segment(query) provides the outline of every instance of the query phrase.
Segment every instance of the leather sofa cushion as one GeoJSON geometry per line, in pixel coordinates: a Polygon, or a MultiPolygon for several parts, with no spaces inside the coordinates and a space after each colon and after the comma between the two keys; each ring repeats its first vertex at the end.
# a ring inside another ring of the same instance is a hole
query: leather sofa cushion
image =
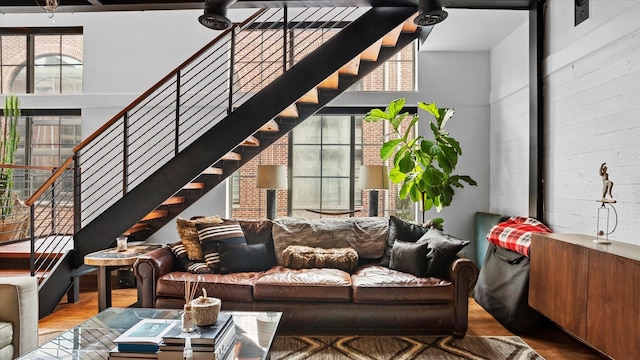
{"type": "Polygon", "coordinates": [[[358,268],[352,276],[353,290],[353,301],[356,303],[428,303],[449,302],[453,301],[455,292],[454,286],[451,282],[442,280],[437,278],[425,278],[417,277],[411,274],[401,272],[377,265],[370,265],[358,268]]]}
{"type": "Polygon", "coordinates": [[[274,219],[272,230],[276,257],[279,265],[284,265],[282,253],[289,245],[299,245],[329,249],[334,248],[352,248],[357,251],[359,258],[372,259],[380,258],[384,254],[389,225],[388,219],[381,217],[363,217],[308,219],[289,217],[274,219]]]}
{"type": "Polygon", "coordinates": [[[251,272],[224,274],[199,274],[197,275],[186,272],[171,272],[162,276],[158,280],[156,292],[158,297],[171,297],[184,299],[184,293],[185,281],[189,279],[194,283],[199,280],[198,290],[196,296],[202,295],[202,287],[206,289],[208,295],[219,298],[222,300],[249,301],[253,301],[253,286],[255,282],[260,276],[262,272],[251,272]]]}
{"type": "Polygon", "coordinates": [[[276,266],[263,274],[260,278],[256,280],[254,287],[254,298],[259,299],[301,301],[351,301],[351,279],[349,274],[341,270],[326,268],[301,269],[297,270],[276,266]]]}

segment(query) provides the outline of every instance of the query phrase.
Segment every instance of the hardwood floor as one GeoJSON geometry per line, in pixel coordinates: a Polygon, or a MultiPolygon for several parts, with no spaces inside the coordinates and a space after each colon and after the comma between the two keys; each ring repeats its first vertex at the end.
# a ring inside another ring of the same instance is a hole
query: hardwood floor
{"type": "MultiPolygon", "coordinates": [[[[546,360],[578,360],[603,359],[595,352],[562,331],[551,323],[544,323],[536,333],[530,336],[520,336],[546,360]]],[[[98,313],[96,282],[94,273],[81,277],[80,301],[73,304],[67,303],[64,298],[53,313],[40,320],[39,324],[40,330],[51,330],[68,329],[75,326],[98,313]]],[[[466,335],[477,336],[509,336],[513,335],[472,299],[469,299],[469,329],[466,335]]],[[[114,307],[127,307],[136,302],[136,289],[129,288],[119,289],[116,284],[113,285],[112,302],[114,307]]]]}

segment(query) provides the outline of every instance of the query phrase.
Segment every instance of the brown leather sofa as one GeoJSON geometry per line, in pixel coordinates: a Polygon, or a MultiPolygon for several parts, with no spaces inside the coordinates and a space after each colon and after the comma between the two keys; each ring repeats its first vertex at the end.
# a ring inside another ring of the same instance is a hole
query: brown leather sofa
{"type": "MultiPolygon", "coordinates": [[[[352,273],[332,268],[290,269],[278,264],[266,271],[219,274],[192,274],[181,268],[173,252],[166,246],[139,258],[134,265],[134,272],[138,282],[141,307],[180,308],[184,305],[184,282],[188,279],[200,281],[200,288],[205,288],[208,294],[222,299],[222,309],[253,311],[279,311],[283,313],[278,333],[316,334],[327,333],[418,333],[451,334],[461,337],[466,334],[468,322],[468,302],[469,294],[477,279],[478,269],[470,259],[455,257],[448,267],[447,279],[432,277],[420,277],[380,265],[381,259],[360,259],[359,265],[352,273]]],[[[394,228],[394,221],[389,221],[388,242],[401,238],[400,232],[394,228]]],[[[282,245],[274,235],[276,252],[282,245]]],[[[401,235],[405,240],[414,241],[418,239],[407,239],[406,232],[401,235]]],[[[243,230],[251,231],[249,225],[243,224],[243,230]]],[[[304,236],[297,243],[305,243],[304,236]]],[[[312,246],[318,246],[310,240],[312,246]]]]}

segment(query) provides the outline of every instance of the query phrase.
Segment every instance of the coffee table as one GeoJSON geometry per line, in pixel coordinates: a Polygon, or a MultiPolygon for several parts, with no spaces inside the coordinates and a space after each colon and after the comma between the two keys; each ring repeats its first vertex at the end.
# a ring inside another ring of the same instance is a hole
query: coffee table
{"type": "MultiPolygon", "coordinates": [[[[77,326],[52,339],[33,351],[18,359],[108,359],[109,351],[117,347],[113,340],[140,320],[146,318],[179,319],[182,310],[168,309],[126,308],[109,308],[77,326]]],[[[278,312],[255,312],[231,311],[235,323],[237,339],[235,349],[236,354],[227,358],[237,360],[263,360],[268,359],[269,350],[277,329],[282,313],[278,312]]]]}

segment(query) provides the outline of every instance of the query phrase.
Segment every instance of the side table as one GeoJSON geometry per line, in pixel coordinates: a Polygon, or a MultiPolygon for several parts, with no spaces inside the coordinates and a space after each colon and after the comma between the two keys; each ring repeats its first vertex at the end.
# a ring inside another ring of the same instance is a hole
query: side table
{"type": "MultiPolygon", "coordinates": [[[[92,266],[97,266],[98,270],[98,277],[97,281],[98,287],[98,310],[102,311],[111,306],[112,304],[111,271],[120,267],[133,265],[138,257],[163,246],[162,244],[157,244],[141,242],[130,242],[126,251],[119,251],[115,248],[106,249],[85,255],[84,260],[84,264],[92,266]]],[[[138,286],[138,300],[140,297],[140,289],[138,286]]]]}

